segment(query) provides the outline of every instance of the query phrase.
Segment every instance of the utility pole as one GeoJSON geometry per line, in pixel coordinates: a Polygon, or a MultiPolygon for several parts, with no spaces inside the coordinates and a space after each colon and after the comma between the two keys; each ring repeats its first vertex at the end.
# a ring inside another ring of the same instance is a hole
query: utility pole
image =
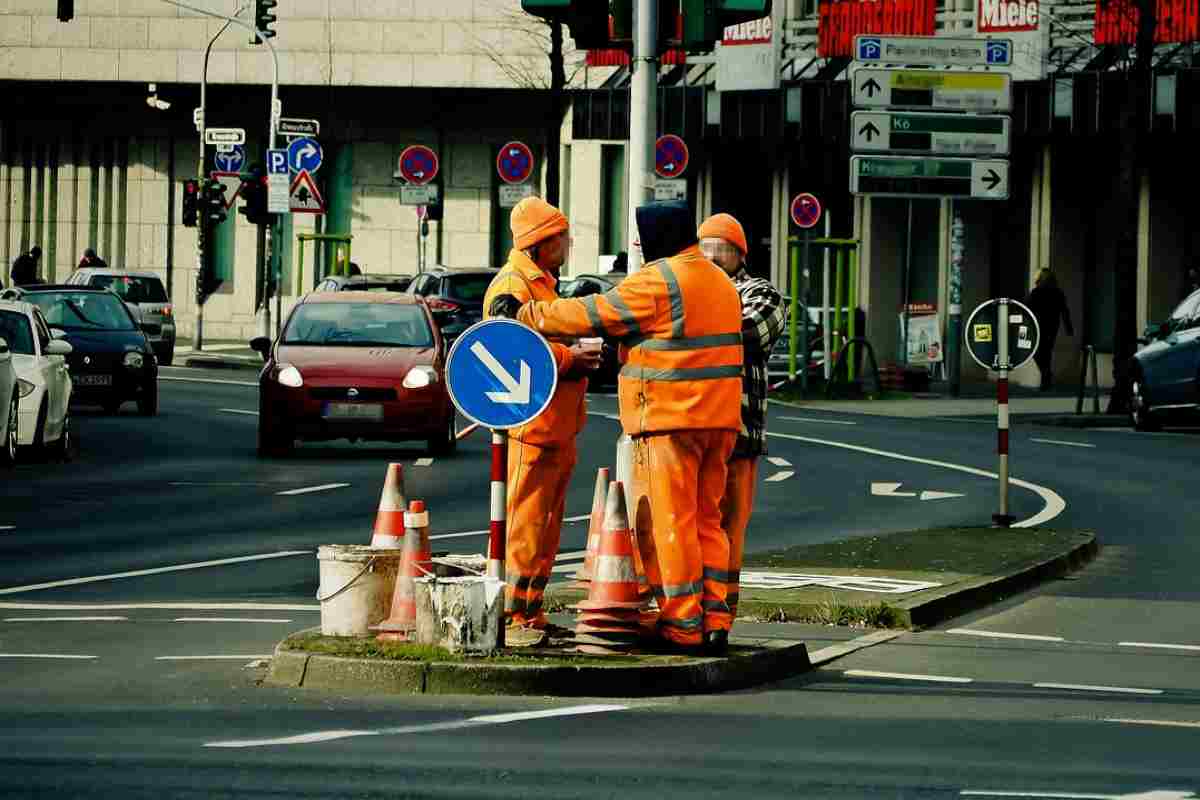
{"type": "Polygon", "coordinates": [[[638,240],[636,209],[653,199],[653,182],[651,174],[657,115],[657,85],[659,62],[657,50],[658,0],[635,0],[633,35],[633,53],[631,61],[630,108],[630,132],[627,175],[628,209],[627,249],[629,274],[636,272],[643,264],[642,252],[633,243],[638,240]]]}

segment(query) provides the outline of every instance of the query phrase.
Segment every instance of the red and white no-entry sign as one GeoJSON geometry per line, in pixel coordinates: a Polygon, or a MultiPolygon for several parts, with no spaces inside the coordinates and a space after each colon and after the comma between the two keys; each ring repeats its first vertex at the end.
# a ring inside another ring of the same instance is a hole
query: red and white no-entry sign
{"type": "Polygon", "coordinates": [[[790,207],[791,220],[799,227],[803,229],[810,229],[816,226],[820,219],[822,211],[821,204],[814,194],[807,193],[801,193],[794,198],[790,207]]]}

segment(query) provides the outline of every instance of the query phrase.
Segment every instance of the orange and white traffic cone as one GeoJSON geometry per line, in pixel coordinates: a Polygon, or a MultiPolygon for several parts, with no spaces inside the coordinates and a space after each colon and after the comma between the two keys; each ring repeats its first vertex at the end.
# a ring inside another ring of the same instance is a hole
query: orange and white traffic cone
{"type": "Polygon", "coordinates": [[[371,548],[398,548],[402,546],[404,535],[404,515],[407,504],[404,487],[402,464],[390,463],[388,469],[378,508],[371,544],[371,548]]]}
{"type": "Polygon", "coordinates": [[[639,597],[639,584],[633,557],[633,538],[626,511],[624,490],[621,482],[615,481],[609,484],[603,525],[595,560],[593,578],[590,584],[588,599],[576,606],[582,611],[576,629],[575,641],[580,652],[602,655],[627,653],[639,639],[639,610],[644,606],[639,597]]]}
{"type": "Polygon", "coordinates": [[[408,641],[416,628],[415,586],[414,579],[427,573],[431,565],[428,517],[423,500],[413,500],[408,512],[404,514],[405,530],[401,562],[397,575],[389,618],[372,628],[380,632],[376,638],[381,641],[408,641]]]}
{"type": "Polygon", "coordinates": [[[593,579],[595,558],[598,549],[601,531],[603,527],[609,481],[609,468],[603,467],[598,470],[590,516],[585,559],[583,564],[575,575],[578,588],[588,588],[588,583],[593,579]]]}

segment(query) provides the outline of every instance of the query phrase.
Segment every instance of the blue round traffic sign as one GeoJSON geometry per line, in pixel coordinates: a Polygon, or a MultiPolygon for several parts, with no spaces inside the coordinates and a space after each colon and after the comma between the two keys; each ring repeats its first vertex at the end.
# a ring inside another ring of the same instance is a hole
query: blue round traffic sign
{"type": "Polygon", "coordinates": [[[557,383],[557,367],[550,346],[543,337],[528,327],[509,319],[494,319],[476,323],[460,335],[450,350],[446,371],[447,384],[453,403],[463,415],[487,428],[506,429],[525,424],[543,412],[553,396],[557,383]]]}
{"type": "Polygon", "coordinates": [[[814,228],[820,219],[822,210],[819,200],[813,195],[809,193],[801,193],[794,198],[790,207],[791,220],[799,227],[803,229],[814,228]]]}
{"type": "Polygon", "coordinates": [[[287,150],[287,159],[289,170],[295,173],[306,171],[312,174],[318,170],[323,161],[323,151],[318,141],[310,137],[302,137],[292,140],[289,144],[287,150]]]}
{"type": "Polygon", "coordinates": [[[533,169],[533,154],[529,147],[522,142],[513,141],[504,145],[500,150],[497,156],[496,162],[498,174],[503,181],[510,184],[518,184],[526,182],[531,176],[533,169]]]}
{"type": "Polygon", "coordinates": [[[681,176],[687,168],[690,157],[688,147],[682,138],[673,134],[666,134],[657,139],[655,145],[655,173],[661,177],[668,178],[681,176]]]}
{"type": "Polygon", "coordinates": [[[245,160],[245,151],[243,145],[233,145],[229,151],[218,151],[214,153],[213,158],[214,167],[217,171],[228,172],[239,172],[244,164],[245,160]]]}
{"type": "Polygon", "coordinates": [[[432,181],[437,174],[439,167],[439,161],[435,152],[429,147],[422,145],[413,145],[405,148],[400,154],[398,168],[400,173],[408,183],[415,185],[423,185],[432,181]]]}

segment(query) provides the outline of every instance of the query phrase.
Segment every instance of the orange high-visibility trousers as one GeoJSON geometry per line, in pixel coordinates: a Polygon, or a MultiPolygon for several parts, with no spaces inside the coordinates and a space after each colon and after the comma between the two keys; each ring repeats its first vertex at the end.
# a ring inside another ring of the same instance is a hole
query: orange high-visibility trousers
{"type": "Polygon", "coordinates": [[[728,460],[736,439],[735,431],[711,429],[648,435],[634,438],[634,482],[638,499],[637,534],[641,546],[647,578],[660,606],[658,630],[661,637],[681,645],[699,645],[706,631],[730,629],[733,620],[726,601],[729,561],[729,542],[721,526],[720,501],[724,493],[728,460]]]}
{"type": "Polygon", "coordinates": [[[729,462],[724,494],[721,504],[721,524],[728,537],[730,546],[729,575],[726,601],[732,617],[736,618],[739,595],[739,583],[744,551],[746,529],[751,516],[755,495],[758,458],[736,458],[729,462]]]}
{"type": "Polygon", "coordinates": [[[547,621],[542,607],[544,591],[550,579],[559,547],[566,492],[577,456],[574,438],[560,447],[546,448],[512,439],[508,443],[507,481],[507,517],[506,580],[508,584],[508,607],[511,623],[544,628],[547,621]]]}

